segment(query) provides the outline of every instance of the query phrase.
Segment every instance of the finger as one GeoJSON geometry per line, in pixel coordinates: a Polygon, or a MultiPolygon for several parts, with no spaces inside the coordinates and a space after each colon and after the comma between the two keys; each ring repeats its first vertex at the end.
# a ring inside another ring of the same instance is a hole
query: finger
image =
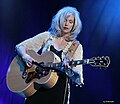
{"type": "Polygon", "coordinates": [[[32,62],[28,60],[27,59],[26,64],[28,67],[32,67],[32,62]]]}
{"type": "Polygon", "coordinates": [[[69,68],[71,68],[71,67],[68,62],[67,64],[66,62],[66,66],[69,68]]]}
{"type": "Polygon", "coordinates": [[[32,64],[30,63],[26,63],[26,64],[28,67],[32,67],[32,64]]]}

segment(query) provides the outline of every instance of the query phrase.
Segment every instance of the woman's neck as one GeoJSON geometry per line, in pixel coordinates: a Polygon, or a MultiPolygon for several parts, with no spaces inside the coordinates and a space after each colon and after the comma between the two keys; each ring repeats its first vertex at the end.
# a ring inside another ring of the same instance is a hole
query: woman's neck
{"type": "Polygon", "coordinates": [[[62,37],[54,37],[53,41],[53,45],[55,49],[59,51],[64,50],[68,42],[65,40],[64,36],[62,37]]]}

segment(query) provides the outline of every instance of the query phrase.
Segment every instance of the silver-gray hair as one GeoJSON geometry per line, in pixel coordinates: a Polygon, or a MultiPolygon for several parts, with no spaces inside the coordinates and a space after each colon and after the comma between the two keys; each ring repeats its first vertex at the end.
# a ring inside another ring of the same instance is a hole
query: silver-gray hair
{"type": "Polygon", "coordinates": [[[82,23],[80,18],[80,14],[75,7],[65,6],[67,7],[64,7],[58,11],[56,15],[55,16],[54,15],[51,23],[51,27],[49,28],[49,32],[50,32],[52,36],[62,37],[61,31],[62,32],[61,30],[63,26],[64,21],[69,15],[73,15],[74,17],[74,24],[72,29],[68,38],[69,38],[69,41],[74,40],[78,35],[81,31],[82,29],[82,23]]]}

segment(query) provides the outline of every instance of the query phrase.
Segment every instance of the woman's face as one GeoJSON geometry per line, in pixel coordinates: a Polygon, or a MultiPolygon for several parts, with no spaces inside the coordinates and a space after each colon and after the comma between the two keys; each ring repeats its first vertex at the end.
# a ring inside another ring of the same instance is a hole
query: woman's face
{"type": "Polygon", "coordinates": [[[74,15],[69,15],[64,21],[63,25],[63,29],[62,30],[63,34],[67,34],[70,33],[73,27],[74,23],[74,15]]]}

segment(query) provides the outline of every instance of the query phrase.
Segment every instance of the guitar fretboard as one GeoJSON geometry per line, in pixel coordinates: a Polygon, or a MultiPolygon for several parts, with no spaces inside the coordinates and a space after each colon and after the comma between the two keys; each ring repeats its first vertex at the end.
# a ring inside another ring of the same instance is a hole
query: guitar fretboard
{"type": "MultiPolygon", "coordinates": [[[[70,61],[69,64],[70,66],[74,66],[84,64],[89,64],[90,62],[90,60],[89,59],[86,59],[82,60],[70,61]]],[[[63,62],[58,62],[60,63],[46,63],[46,66],[55,68],[58,67],[56,68],[63,67],[65,66],[63,62]]]]}

